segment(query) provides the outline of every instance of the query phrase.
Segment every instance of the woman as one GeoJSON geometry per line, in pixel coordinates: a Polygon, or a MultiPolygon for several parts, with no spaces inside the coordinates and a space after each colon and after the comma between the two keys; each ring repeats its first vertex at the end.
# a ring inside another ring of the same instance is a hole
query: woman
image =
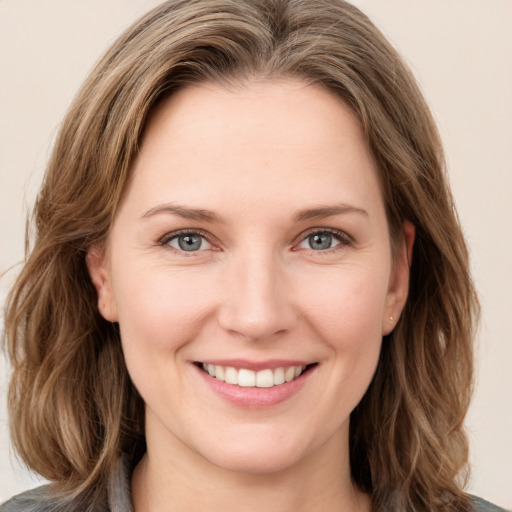
{"type": "Polygon", "coordinates": [[[87,79],[63,123],[35,209],[36,242],[10,297],[6,313],[6,335],[14,370],[10,392],[11,426],[14,444],[27,465],[55,483],[13,499],[0,510],[229,510],[494,510],[492,506],[464,494],[461,483],[467,463],[467,442],[462,426],[471,390],[473,329],[478,307],[468,268],[467,253],[443,170],[443,155],[436,128],[414,80],[394,50],[361,12],[342,1],[170,1],[146,15],[117,41],[87,79]]]}

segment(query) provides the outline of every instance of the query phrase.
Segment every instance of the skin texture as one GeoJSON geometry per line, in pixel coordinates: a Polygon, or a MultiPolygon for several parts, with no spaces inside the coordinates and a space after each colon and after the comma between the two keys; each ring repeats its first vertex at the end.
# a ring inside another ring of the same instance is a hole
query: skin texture
{"type": "Polygon", "coordinates": [[[392,254],[385,208],[375,168],[356,117],[338,98],[318,87],[291,80],[245,83],[228,90],[212,83],[190,87],[165,100],[151,116],[132,175],[105,246],[91,249],[87,262],[98,293],[99,310],[107,320],[119,322],[128,371],[146,404],[146,429],[148,452],[133,474],[134,510],[166,510],[170,502],[179,510],[271,510],[369,510],[370,501],[351,485],[348,452],[349,415],[366,391],[376,368],[383,336],[392,330],[406,301],[409,272],[407,259],[413,243],[414,229],[406,224],[398,253],[392,254]],[[214,391],[195,362],[234,358],[257,363],[280,359],[315,363],[298,391],[274,406],[237,406],[214,391]],[[184,252],[172,234],[182,229],[199,231],[205,237],[199,250],[184,252]],[[326,249],[312,249],[310,234],[336,231],[326,249]],[[183,208],[202,211],[191,218],[183,217],[183,208]],[[338,211],[317,211],[326,207],[342,208],[338,211]],[[205,219],[204,209],[215,215],[205,219]]]}

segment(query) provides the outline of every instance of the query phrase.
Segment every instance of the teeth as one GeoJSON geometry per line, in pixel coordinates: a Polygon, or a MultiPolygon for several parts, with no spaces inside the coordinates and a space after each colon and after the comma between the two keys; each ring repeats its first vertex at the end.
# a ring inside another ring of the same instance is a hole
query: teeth
{"type": "Polygon", "coordinates": [[[274,378],[273,371],[269,369],[265,370],[263,370],[256,373],[256,386],[259,387],[264,387],[266,388],[275,386],[274,385],[274,378]]]}
{"type": "Polygon", "coordinates": [[[293,367],[287,368],[284,375],[286,383],[287,382],[289,382],[295,378],[295,368],[293,367]]]}
{"type": "Polygon", "coordinates": [[[218,379],[222,381],[225,381],[225,370],[223,367],[219,366],[217,366],[216,369],[214,376],[218,379]]]}
{"type": "Polygon", "coordinates": [[[243,387],[252,387],[267,388],[280,385],[284,383],[290,382],[300,376],[304,370],[305,366],[280,367],[275,369],[265,369],[257,372],[243,368],[238,370],[235,368],[203,363],[202,367],[209,375],[228,384],[237,385],[243,387]]]}
{"type": "MultiPolygon", "coordinates": [[[[237,385],[238,383],[238,373],[236,369],[231,367],[229,367],[225,369],[225,383],[237,385]]],[[[215,376],[216,378],[217,373],[216,371],[215,376]]]]}
{"type": "Polygon", "coordinates": [[[274,385],[279,385],[284,383],[285,381],[285,373],[283,368],[278,368],[273,372],[274,385]]]}
{"type": "Polygon", "coordinates": [[[238,385],[244,387],[254,387],[256,384],[256,376],[255,372],[250,370],[244,369],[240,369],[238,372],[238,385]]]}

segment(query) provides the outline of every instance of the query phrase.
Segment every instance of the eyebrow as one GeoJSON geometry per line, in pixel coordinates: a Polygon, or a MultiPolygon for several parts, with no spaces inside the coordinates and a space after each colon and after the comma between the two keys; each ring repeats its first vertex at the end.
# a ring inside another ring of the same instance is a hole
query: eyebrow
{"type": "MultiPolygon", "coordinates": [[[[176,215],[186,219],[218,224],[223,223],[223,219],[219,215],[212,211],[204,209],[189,208],[181,205],[171,204],[162,204],[148,210],[140,216],[146,218],[163,213],[168,213],[176,215]]],[[[330,206],[320,206],[313,208],[305,209],[298,211],[294,217],[294,222],[301,222],[309,220],[320,219],[347,213],[356,213],[368,216],[368,212],[361,208],[345,204],[341,204],[330,206]]]]}
{"type": "Polygon", "coordinates": [[[298,222],[309,220],[326,218],[327,217],[350,213],[357,213],[368,217],[368,213],[366,210],[351,205],[343,204],[331,206],[321,206],[309,209],[300,210],[295,217],[295,221],[298,222]]]}
{"type": "Polygon", "coordinates": [[[203,209],[190,208],[179,205],[169,204],[163,204],[150,209],[143,214],[140,218],[147,218],[162,213],[169,213],[174,214],[186,219],[206,222],[219,224],[223,222],[221,217],[215,213],[209,210],[203,209]]]}

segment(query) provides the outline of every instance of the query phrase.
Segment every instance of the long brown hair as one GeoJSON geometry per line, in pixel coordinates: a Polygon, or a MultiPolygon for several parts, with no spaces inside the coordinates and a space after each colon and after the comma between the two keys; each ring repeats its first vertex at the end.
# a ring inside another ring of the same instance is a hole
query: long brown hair
{"type": "Polygon", "coordinates": [[[13,368],[9,397],[11,432],[15,448],[29,467],[54,482],[57,490],[66,496],[86,496],[90,503],[100,494],[120,452],[128,452],[132,457],[144,447],[143,403],[129,379],[123,358],[117,326],[104,320],[97,311],[95,291],[86,270],[85,257],[91,245],[105,240],[136,155],[146,120],[156,102],[188,84],[211,80],[225,85],[241,79],[295,77],[331,90],[358,115],[379,170],[392,236],[397,237],[406,219],[417,227],[408,303],[396,328],[384,341],[380,361],[372,384],[351,417],[351,465],[353,480],[373,498],[375,510],[467,511],[469,503],[462,489],[469,451],[463,425],[472,387],[472,341],[478,305],[468,268],[468,254],[446,178],[443,151],[432,116],[408,68],[379,31],[357,8],[341,0],[171,0],[153,10],[127,30],[111,47],[86,80],[62,124],[33,213],[35,236],[24,266],[8,298],[5,317],[5,338],[13,368]]]}

